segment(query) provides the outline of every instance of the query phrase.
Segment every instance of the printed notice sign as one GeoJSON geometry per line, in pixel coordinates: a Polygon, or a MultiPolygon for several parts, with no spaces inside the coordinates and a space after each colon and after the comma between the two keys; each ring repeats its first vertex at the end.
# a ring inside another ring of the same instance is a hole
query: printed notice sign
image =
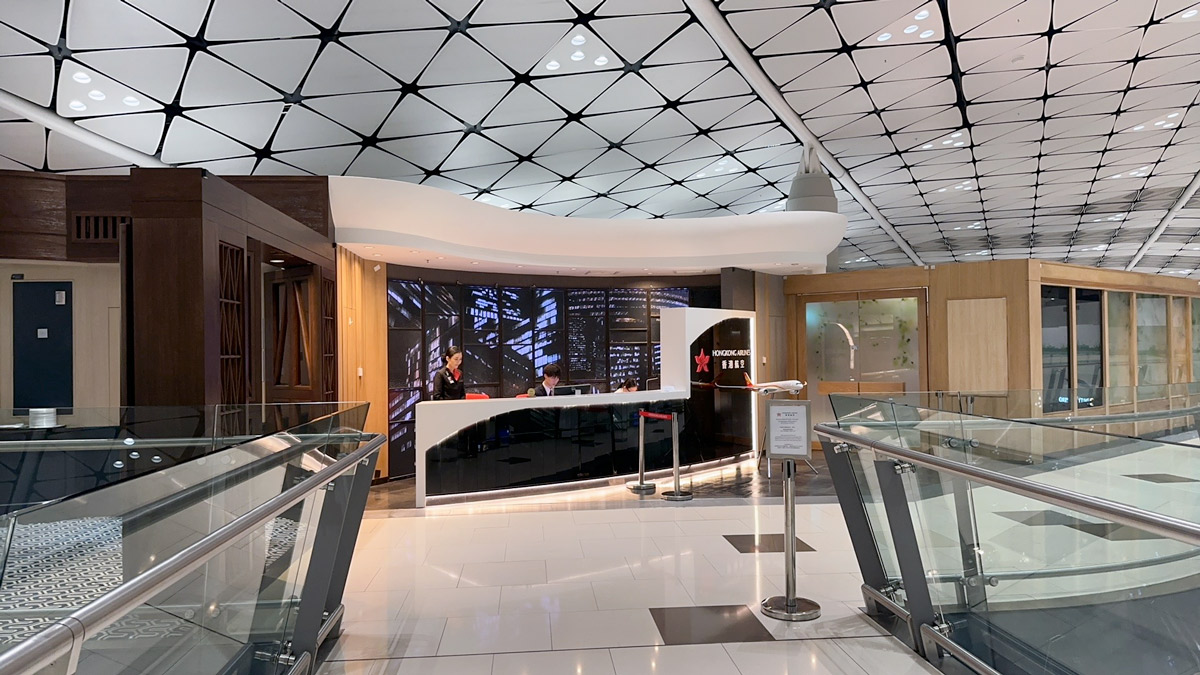
{"type": "Polygon", "coordinates": [[[811,456],[811,426],[808,401],[785,400],[767,400],[768,429],[768,447],[770,455],[807,458],[811,456]]]}

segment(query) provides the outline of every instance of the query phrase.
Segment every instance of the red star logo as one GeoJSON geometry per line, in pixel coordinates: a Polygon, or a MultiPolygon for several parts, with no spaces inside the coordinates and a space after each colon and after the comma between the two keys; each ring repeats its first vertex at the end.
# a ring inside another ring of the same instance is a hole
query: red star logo
{"type": "Polygon", "coordinates": [[[696,373],[709,372],[709,365],[710,357],[704,353],[703,347],[698,356],[694,357],[696,364],[696,373]]]}

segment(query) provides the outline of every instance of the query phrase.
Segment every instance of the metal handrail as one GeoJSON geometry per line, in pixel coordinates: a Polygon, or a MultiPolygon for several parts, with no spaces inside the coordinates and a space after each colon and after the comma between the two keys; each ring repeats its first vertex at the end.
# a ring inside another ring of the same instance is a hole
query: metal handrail
{"type": "Polygon", "coordinates": [[[1019,478],[935,456],[868,439],[826,424],[819,424],[813,429],[816,434],[853,445],[872,449],[884,455],[910,464],[961,477],[988,486],[1136,528],[1195,546],[1200,546],[1200,524],[1152,512],[1129,505],[1019,478]]]}
{"type": "Polygon", "coordinates": [[[292,487],[267,501],[159,564],[85,606],[12,649],[0,654],[0,673],[16,675],[36,672],[64,656],[78,658],[83,642],[159,593],[175,584],[248,534],[284,512],[330,482],[351,470],[383,446],[386,437],[375,434],[362,446],[292,487]]]}

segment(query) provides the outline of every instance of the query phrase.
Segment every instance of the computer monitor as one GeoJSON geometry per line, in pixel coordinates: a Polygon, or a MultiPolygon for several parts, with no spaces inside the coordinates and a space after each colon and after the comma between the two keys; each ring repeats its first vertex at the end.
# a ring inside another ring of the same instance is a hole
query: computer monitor
{"type": "Polygon", "coordinates": [[[594,393],[594,385],[588,384],[561,384],[554,387],[553,396],[589,394],[594,393]]]}

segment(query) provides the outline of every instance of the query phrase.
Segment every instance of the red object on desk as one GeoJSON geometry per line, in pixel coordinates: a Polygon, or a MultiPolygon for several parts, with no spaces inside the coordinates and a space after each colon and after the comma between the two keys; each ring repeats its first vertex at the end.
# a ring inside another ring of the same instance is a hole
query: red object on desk
{"type": "Polygon", "coordinates": [[[644,411],[639,411],[639,415],[644,418],[654,419],[659,420],[665,420],[669,421],[673,418],[670,414],[656,413],[644,411]]]}
{"type": "Polygon", "coordinates": [[[466,393],[465,398],[468,400],[477,400],[488,399],[491,397],[484,393],[466,393]]]}
{"type": "Polygon", "coordinates": [[[515,396],[514,398],[529,398],[529,394],[525,393],[523,393],[515,396]]]}

